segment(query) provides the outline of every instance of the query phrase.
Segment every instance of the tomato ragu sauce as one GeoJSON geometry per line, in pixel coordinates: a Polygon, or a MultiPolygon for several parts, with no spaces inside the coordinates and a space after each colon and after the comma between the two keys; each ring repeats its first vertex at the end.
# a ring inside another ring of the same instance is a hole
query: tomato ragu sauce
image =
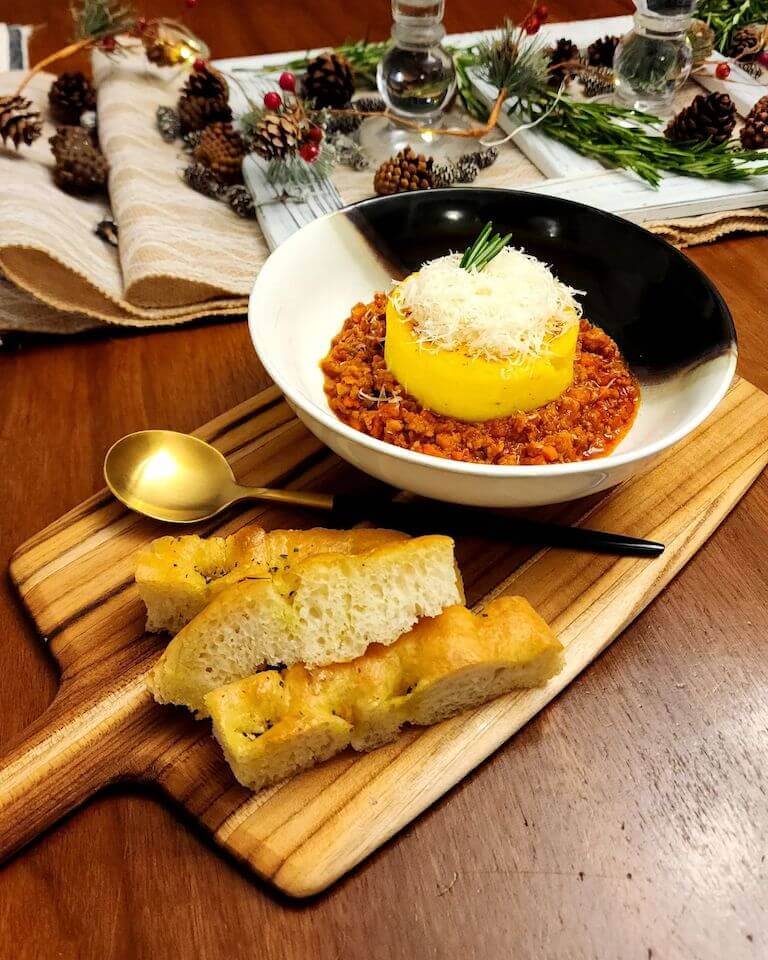
{"type": "Polygon", "coordinates": [[[536,409],[474,424],[434,413],[407,394],[386,367],[384,357],[387,295],[377,293],[372,303],[355,305],[321,365],[325,378],[325,390],[331,409],[344,423],[368,435],[409,450],[465,462],[501,465],[534,465],[580,461],[608,454],[632,426],[639,403],[639,388],[613,340],[599,328],[581,320],[572,384],[556,399],[536,409]]]}

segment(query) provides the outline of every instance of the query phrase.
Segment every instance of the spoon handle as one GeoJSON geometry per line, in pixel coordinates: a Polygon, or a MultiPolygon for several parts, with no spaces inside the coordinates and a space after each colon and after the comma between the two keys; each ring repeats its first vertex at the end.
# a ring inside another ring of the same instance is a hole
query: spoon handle
{"type": "Polygon", "coordinates": [[[329,511],[333,509],[334,497],[328,494],[299,490],[284,490],[259,487],[245,487],[239,485],[235,487],[233,502],[245,499],[252,499],[276,502],[329,511]]]}

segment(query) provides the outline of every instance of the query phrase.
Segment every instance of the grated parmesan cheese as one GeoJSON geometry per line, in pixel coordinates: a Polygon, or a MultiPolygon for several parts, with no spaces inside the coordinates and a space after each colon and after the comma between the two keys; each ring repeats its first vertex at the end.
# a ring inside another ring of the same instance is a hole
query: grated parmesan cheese
{"type": "Polygon", "coordinates": [[[461,254],[450,254],[426,263],[420,271],[406,278],[391,294],[395,307],[411,320],[416,336],[427,347],[448,350],[464,349],[469,355],[494,360],[523,360],[546,353],[547,343],[577,322],[582,309],[574,297],[575,291],[557,280],[547,265],[522,251],[506,247],[481,271],[460,268],[461,254]]]}

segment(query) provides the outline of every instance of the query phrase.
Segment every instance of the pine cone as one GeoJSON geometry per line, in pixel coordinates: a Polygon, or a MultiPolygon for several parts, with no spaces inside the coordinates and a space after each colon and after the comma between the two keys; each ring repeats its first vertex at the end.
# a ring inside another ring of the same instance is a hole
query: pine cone
{"type": "Polygon", "coordinates": [[[182,91],[178,104],[178,111],[183,131],[200,130],[212,123],[221,121],[226,122],[232,120],[232,113],[228,103],[229,93],[227,82],[221,73],[206,64],[202,69],[194,70],[190,75],[182,91]]]}
{"type": "Polygon", "coordinates": [[[213,123],[203,131],[199,142],[193,152],[194,159],[209,168],[216,178],[223,183],[232,184],[242,181],[242,161],[245,154],[244,144],[240,133],[234,129],[231,123],[213,123]]]}
{"type": "Polygon", "coordinates": [[[566,38],[560,38],[550,53],[549,66],[557,69],[550,70],[549,85],[558,87],[565,80],[566,82],[576,75],[577,68],[573,65],[559,67],[558,65],[578,61],[580,57],[578,47],[570,40],[566,38]]]}
{"type": "Polygon", "coordinates": [[[56,120],[64,124],[79,124],[81,114],[86,110],[96,110],[96,93],[94,87],[82,72],[64,72],[51,85],[48,96],[51,112],[56,120]]]}
{"type": "Polygon", "coordinates": [[[0,138],[5,146],[8,140],[12,142],[17,150],[22,142],[28,146],[35,140],[39,138],[42,132],[42,126],[39,112],[31,109],[32,105],[30,101],[20,96],[5,96],[0,98],[0,138]]]}
{"type": "Polygon", "coordinates": [[[49,141],[56,162],[53,175],[54,181],[59,188],[70,193],[87,195],[105,191],[109,169],[106,158],[96,146],[88,132],[80,127],[60,127],[49,141]]]}
{"type": "Polygon", "coordinates": [[[156,120],[158,129],[162,138],[165,142],[172,143],[181,135],[181,122],[178,113],[174,108],[166,106],[158,106],[156,112],[156,120]]]}
{"type": "Polygon", "coordinates": [[[389,195],[398,193],[432,188],[434,183],[432,158],[414,152],[409,146],[395,156],[381,164],[374,176],[374,189],[377,195],[389,195]]]}
{"type": "Polygon", "coordinates": [[[290,117],[268,111],[259,121],[253,136],[253,150],[261,156],[267,159],[285,158],[295,153],[300,139],[301,131],[296,121],[290,117]]]}
{"type": "Polygon", "coordinates": [[[223,185],[218,181],[209,168],[200,163],[192,163],[183,171],[183,178],[188,185],[197,192],[209,197],[216,199],[220,198],[224,189],[223,185]]]}
{"type": "Polygon", "coordinates": [[[680,111],[668,124],[664,132],[665,138],[677,142],[701,142],[709,140],[714,144],[727,142],[736,124],[736,112],[734,103],[727,94],[711,93],[707,95],[698,95],[689,106],[680,111]]]}
{"type": "Polygon", "coordinates": [[[494,147],[489,147],[484,149],[467,154],[465,158],[470,160],[477,166],[479,170],[485,169],[492,165],[498,157],[498,150],[494,147]]]}
{"type": "Polygon", "coordinates": [[[589,45],[587,52],[587,64],[594,67],[604,67],[611,68],[613,65],[615,50],[620,40],[619,36],[606,36],[589,45]]]}
{"type": "Polygon", "coordinates": [[[736,31],[732,36],[728,51],[730,56],[746,62],[752,62],[763,47],[764,24],[751,24],[736,31]]]}
{"type": "Polygon", "coordinates": [[[351,68],[347,58],[332,52],[325,52],[309,61],[302,79],[303,94],[306,99],[312,101],[317,108],[342,108],[349,102],[354,92],[354,83],[351,68]]]}
{"type": "Polygon", "coordinates": [[[761,66],[758,62],[749,62],[739,61],[739,67],[752,78],[758,80],[762,80],[763,70],[761,66]]]}
{"type": "MultiPolygon", "coordinates": [[[[331,114],[324,123],[325,135],[332,136],[336,134],[350,134],[356,131],[366,117],[351,112],[346,114],[331,114]]],[[[386,105],[380,97],[369,96],[360,98],[350,104],[351,109],[363,113],[375,113],[385,111],[386,105]]]]}
{"type": "Polygon", "coordinates": [[[693,58],[692,66],[695,67],[701,66],[710,56],[714,50],[715,34],[713,28],[703,21],[698,19],[692,20],[687,32],[687,37],[691,45],[693,58]]]}
{"type": "Polygon", "coordinates": [[[608,94],[614,92],[615,82],[615,75],[613,69],[606,67],[594,67],[588,66],[579,72],[579,78],[582,82],[585,95],[591,97],[608,94]]]}
{"type": "Polygon", "coordinates": [[[745,123],[740,134],[741,143],[745,149],[754,150],[765,149],[768,145],[768,96],[763,96],[753,107],[745,119],[745,123]]]}
{"type": "Polygon", "coordinates": [[[256,215],[255,204],[252,196],[248,189],[243,185],[236,185],[227,190],[225,196],[226,201],[232,210],[241,218],[254,218],[256,215]]]}

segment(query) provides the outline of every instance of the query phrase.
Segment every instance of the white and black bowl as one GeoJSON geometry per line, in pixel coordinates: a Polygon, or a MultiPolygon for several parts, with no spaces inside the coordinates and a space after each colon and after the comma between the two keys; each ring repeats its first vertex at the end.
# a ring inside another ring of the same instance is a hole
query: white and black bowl
{"type": "Polygon", "coordinates": [[[304,424],[340,456],[358,468],[398,488],[436,499],[481,506],[518,507],[562,502],[604,490],[633,475],[699,425],[722,399],[734,375],[737,352],[735,330],[727,307],[709,279],[684,255],[637,225],[589,207],[569,201],[509,190],[458,188],[405,194],[366,201],[317,220],[301,229],[270,256],[256,280],[250,300],[249,323],[253,343],[264,366],[304,424]],[[409,451],[365,435],[339,421],[326,401],[320,364],[354,303],[367,301],[432,258],[465,248],[491,219],[496,230],[513,233],[512,243],[549,264],[563,282],[584,292],[584,315],[615,339],[642,387],[640,409],[631,430],[610,455],[582,462],[536,466],[500,466],[463,463],[409,451]]]}

